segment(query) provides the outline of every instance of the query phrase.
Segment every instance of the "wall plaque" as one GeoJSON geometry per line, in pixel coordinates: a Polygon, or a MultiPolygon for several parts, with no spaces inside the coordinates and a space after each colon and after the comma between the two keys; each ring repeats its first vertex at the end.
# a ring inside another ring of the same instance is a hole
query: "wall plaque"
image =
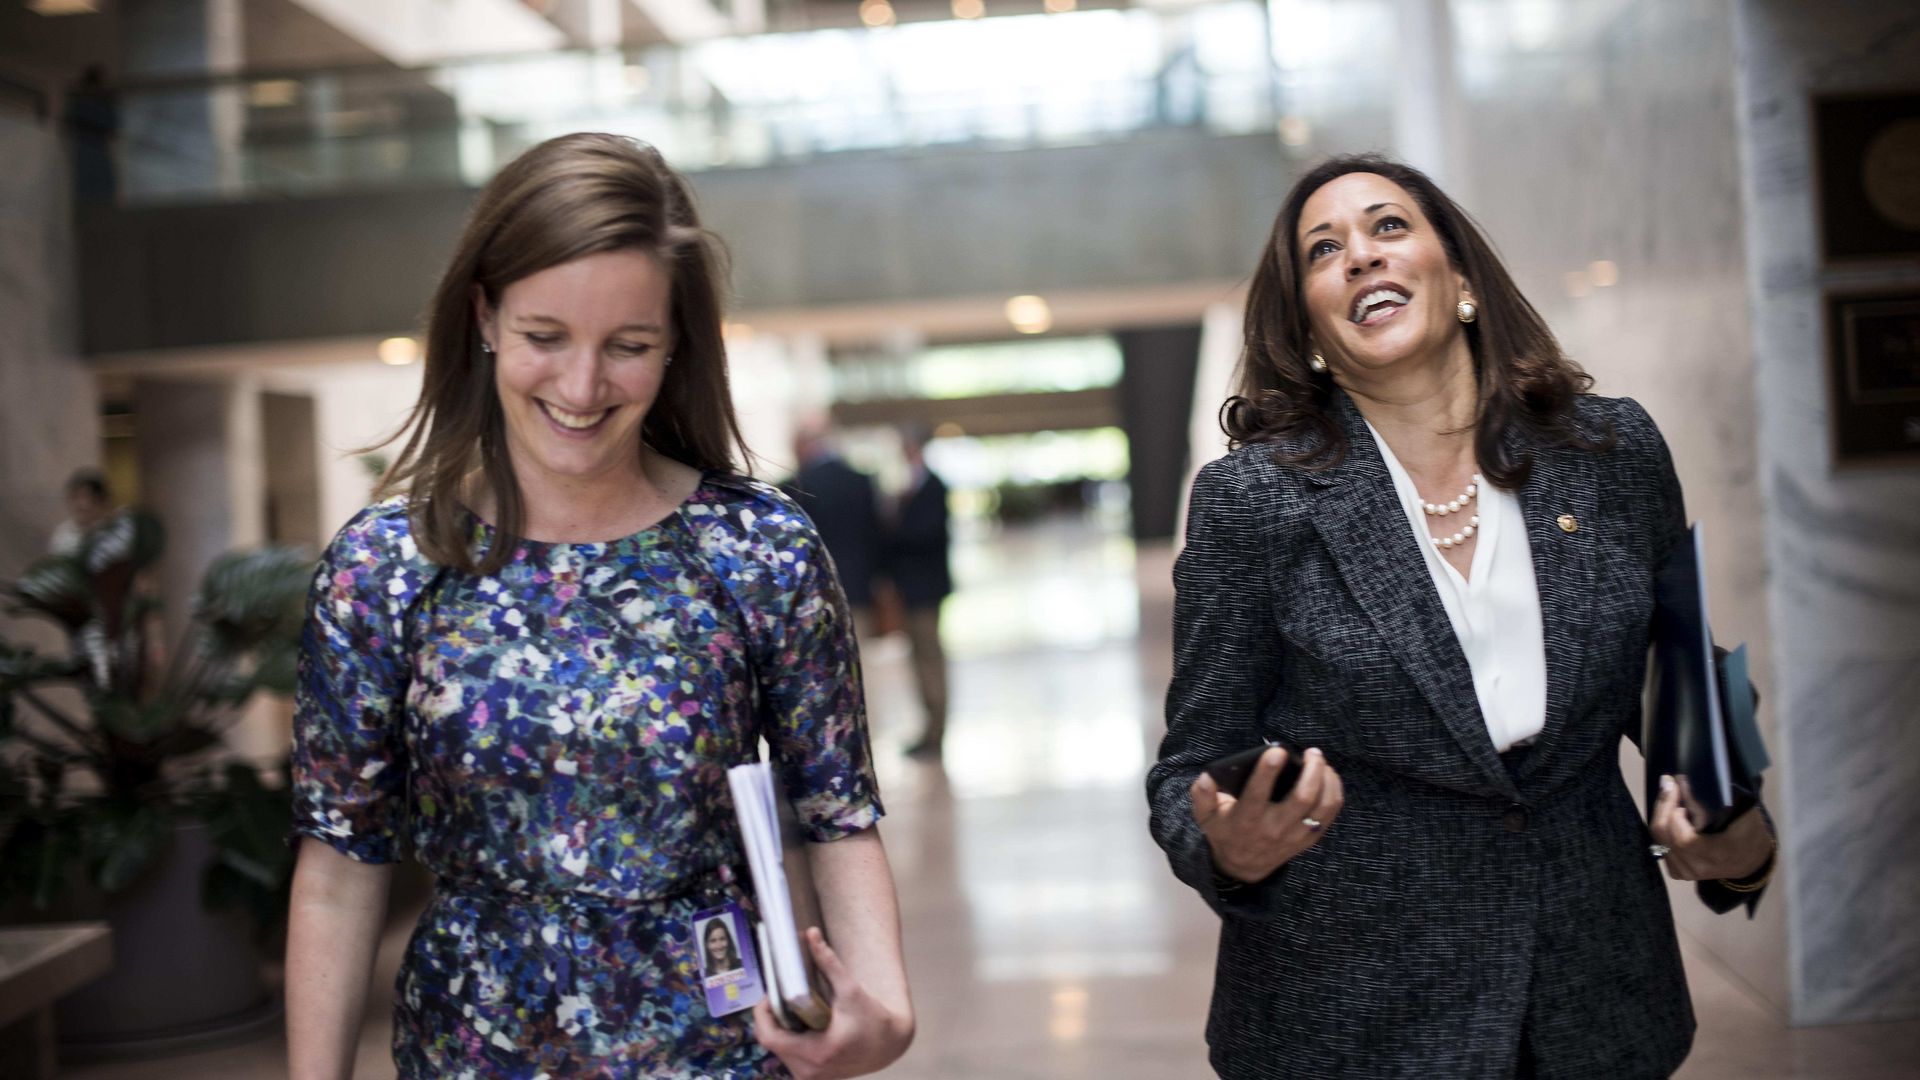
{"type": "Polygon", "coordinates": [[[1813,101],[1814,148],[1823,257],[1827,263],[1861,260],[1902,259],[1920,263],[1920,92],[1868,96],[1816,97],[1813,101]]]}
{"type": "Polygon", "coordinates": [[[1830,293],[1826,299],[1835,460],[1842,464],[1865,460],[1920,459],[1920,289],[1894,293],[1830,293]]]}

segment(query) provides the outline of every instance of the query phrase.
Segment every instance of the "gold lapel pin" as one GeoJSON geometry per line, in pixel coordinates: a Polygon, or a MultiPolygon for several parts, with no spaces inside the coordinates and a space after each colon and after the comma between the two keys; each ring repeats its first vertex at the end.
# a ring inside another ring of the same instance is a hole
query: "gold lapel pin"
{"type": "Polygon", "coordinates": [[[1558,527],[1564,532],[1570,534],[1574,533],[1578,530],[1579,526],[1577,519],[1572,514],[1562,514],[1557,519],[1558,527]]]}

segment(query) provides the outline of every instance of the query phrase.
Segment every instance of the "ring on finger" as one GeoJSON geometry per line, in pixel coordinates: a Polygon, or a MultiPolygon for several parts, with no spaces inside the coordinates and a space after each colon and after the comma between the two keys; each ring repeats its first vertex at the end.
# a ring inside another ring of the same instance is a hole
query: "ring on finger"
{"type": "Polygon", "coordinates": [[[1668,845],[1657,843],[1649,844],[1649,853],[1655,859],[1661,859],[1670,853],[1671,849],[1668,845]]]}
{"type": "Polygon", "coordinates": [[[1324,826],[1322,822],[1310,816],[1302,818],[1302,823],[1306,826],[1309,831],[1316,832],[1320,831],[1324,826]]]}

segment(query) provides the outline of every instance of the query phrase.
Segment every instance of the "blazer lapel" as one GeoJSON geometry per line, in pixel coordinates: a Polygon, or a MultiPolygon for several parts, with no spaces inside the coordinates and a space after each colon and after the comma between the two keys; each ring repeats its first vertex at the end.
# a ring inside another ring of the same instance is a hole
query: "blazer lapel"
{"type": "Polygon", "coordinates": [[[1316,490],[1313,519],[1346,587],[1466,755],[1497,790],[1516,795],[1513,780],[1496,752],[1478,704],[1469,665],[1430,575],[1382,457],[1361,416],[1344,393],[1336,393],[1334,405],[1346,431],[1348,452],[1339,467],[1307,475],[1316,490]]]}
{"type": "MultiPolygon", "coordinates": [[[[1534,466],[1519,494],[1541,606],[1547,681],[1545,725],[1536,750],[1522,770],[1523,776],[1534,774],[1547,759],[1570,714],[1583,672],[1594,597],[1593,541],[1598,532],[1598,486],[1591,454],[1564,447],[1530,447],[1534,466]]],[[[1525,437],[1515,432],[1508,436],[1509,449],[1530,449],[1525,437]]]]}

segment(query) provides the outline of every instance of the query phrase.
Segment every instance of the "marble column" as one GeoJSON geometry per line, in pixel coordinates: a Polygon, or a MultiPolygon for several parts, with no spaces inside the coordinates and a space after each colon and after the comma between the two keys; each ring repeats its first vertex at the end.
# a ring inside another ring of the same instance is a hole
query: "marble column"
{"type": "Polygon", "coordinates": [[[74,469],[98,464],[100,449],[99,418],[92,375],[78,357],[66,167],[54,128],[40,125],[27,113],[0,112],[0,580],[7,580],[45,551],[45,541],[64,514],[63,485],[74,469]]]}
{"type": "Polygon", "coordinates": [[[243,376],[201,382],[142,379],[134,384],[135,428],[146,508],[158,516],[167,531],[167,546],[156,575],[169,642],[178,642],[189,620],[195,591],[210,562],[228,551],[260,545],[265,535],[265,456],[260,423],[259,386],[243,376]]]}
{"type": "Polygon", "coordinates": [[[1471,202],[1470,175],[1465,166],[1465,136],[1456,71],[1452,19],[1448,0],[1397,0],[1396,9],[1399,48],[1395,66],[1396,78],[1393,119],[1393,140],[1396,157],[1426,172],[1457,201],[1471,202]]]}
{"type": "Polygon", "coordinates": [[[1920,843],[1920,622],[1920,459],[1868,468],[1833,461],[1822,298],[1829,288],[1898,288],[1920,295],[1920,258],[1863,268],[1824,267],[1817,245],[1810,98],[1818,94],[1920,90],[1920,16],[1908,0],[1863,0],[1817,5],[1780,0],[1750,0],[1737,6],[1739,126],[1743,149],[1747,279],[1758,412],[1759,475],[1766,511],[1760,527],[1768,559],[1766,594],[1773,616],[1777,762],[1793,812],[1784,822],[1793,1020],[1801,1024],[1920,1017],[1920,843]]]}

